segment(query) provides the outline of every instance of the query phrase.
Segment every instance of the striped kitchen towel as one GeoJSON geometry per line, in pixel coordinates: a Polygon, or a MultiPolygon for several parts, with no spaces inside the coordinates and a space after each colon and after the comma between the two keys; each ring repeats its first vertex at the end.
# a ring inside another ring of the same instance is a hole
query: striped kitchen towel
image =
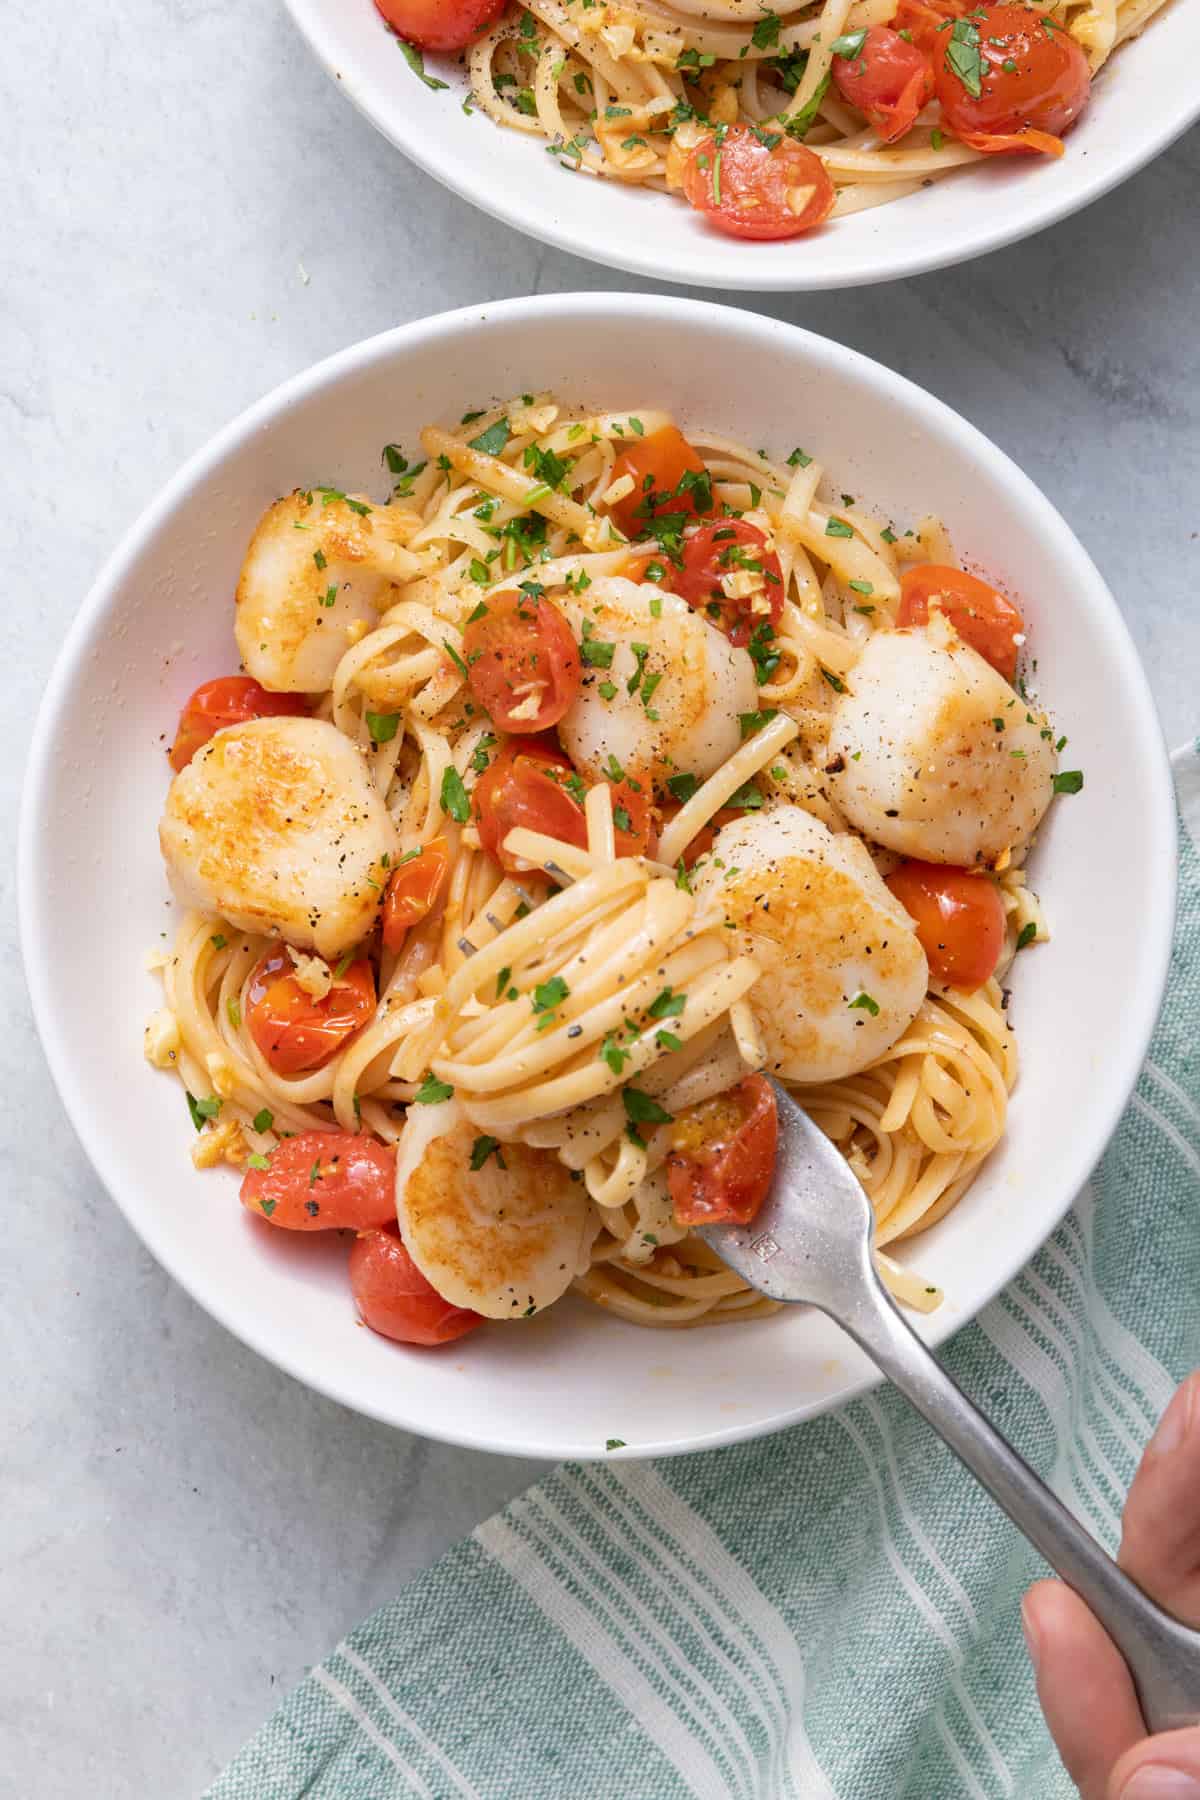
{"type": "MultiPolygon", "coordinates": [[[[938,1800],[1012,1795],[1041,1800],[1074,1794],[1042,1724],[1018,1627],[1018,1597],[1040,1570],[1034,1554],[901,1399],[887,1387],[819,1420],[751,1444],[660,1462],[565,1467],[527,1492],[360,1626],[293,1694],[211,1788],[209,1800],[444,1800],[471,1795],[486,1800],[938,1800]]],[[[1117,1544],[1121,1503],[1142,1447],[1177,1382],[1200,1356],[1200,1048],[1200,760],[1196,746],[1176,758],[1181,816],[1181,907],[1166,1006],[1134,1098],[1092,1182],[1035,1260],[946,1350],[946,1364],[1110,1549],[1117,1544]]]]}

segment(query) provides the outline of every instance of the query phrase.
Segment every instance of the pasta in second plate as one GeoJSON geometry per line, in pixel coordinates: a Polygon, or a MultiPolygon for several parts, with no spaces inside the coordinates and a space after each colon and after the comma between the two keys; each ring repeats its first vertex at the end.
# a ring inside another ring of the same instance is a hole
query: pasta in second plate
{"type": "Polygon", "coordinates": [[[473,104],[502,126],[541,138],[566,169],[679,194],[722,232],[750,240],[794,237],[835,218],[902,197],[964,165],[992,155],[1062,155],[1064,135],[1088,104],[1092,80],[1119,44],[1140,31],[1164,0],[819,0],[776,10],[757,0],[493,0],[375,0],[418,73],[431,85],[420,51],[464,53],[473,104]]]}
{"type": "Polygon", "coordinates": [[[1002,593],[959,567],[937,520],[903,531],[836,486],[801,446],[781,460],[654,412],[576,413],[546,394],[526,396],[422,433],[422,458],[388,445],[389,502],[314,486],[279,499],[260,521],[243,565],[233,626],[245,673],[204,683],[182,712],[159,839],[184,920],[162,967],[166,1002],[147,1027],[146,1054],[186,1087],[198,1165],[239,1168],[245,1207],[278,1229],[354,1229],[351,1282],[365,1322],[406,1343],[444,1343],[488,1319],[526,1318],[573,1290],[635,1324],[681,1326],[759,1316],[774,1309],[713,1258],[692,1227],[753,1214],[770,1185],[777,1127],[771,1076],[786,1083],[848,1158],[874,1203],[883,1273],[904,1301],[929,1309],[940,1296],[891,1251],[955,1205],[1002,1134],[1017,1054],[999,978],[1014,953],[1047,934],[1023,858],[1054,792],[1075,791],[1083,777],[1056,771],[1062,743],[1016,673],[1024,620],[1002,593]]]}

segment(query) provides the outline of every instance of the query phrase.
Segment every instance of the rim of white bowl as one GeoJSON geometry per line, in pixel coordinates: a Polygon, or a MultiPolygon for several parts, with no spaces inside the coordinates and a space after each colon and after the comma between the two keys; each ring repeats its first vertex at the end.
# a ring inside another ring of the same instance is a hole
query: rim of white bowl
{"type": "MultiPolygon", "coordinates": [[[[660,281],[714,289],[760,292],[836,290],[900,280],[966,262],[1035,235],[1090,205],[1132,176],[1165,151],[1200,115],[1200,84],[1181,94],[1177,108],[1152,113],[1153,123],[1127,159],[1094,169],[1080,160],[1076,185],[1058,197],[1030,182],[1030,205],[1001,225],[989,224],[990,208],[966,205],[958,234],[937,248],[915,241],[909,252],[890,255],[877,270],[868,266],[852,273],[823,266],[817,257],[799,266],[770,257],[771,246],[756,246],[768,254],[742,257],[714,274],[712,241],[698,240],[696,252],[674,256],[671,267],[663,267],[661,247],[652,232],[630,235],[620,250],[597,243],[584,224],[546,222],[533,207],[516,204],[489,179],[487,156],[456,161],[450,168],[433,153],[431,138],[410,124],[400,101],[393,112],[378,106],[346,69],[336,27],[328,23],[324,0],[284,0],[294,22],[332,82],[380,134],[439,183],[485,213],[517,231],[599,265],[660,281]]],[[[582,207],[577,216],[586,222],[589,209],[582,207]]]]}
{"type": "MultiPolygon", "coordinates": [[[[802,327],[706,301],[655,295],[575,293],[504,300],[436,314],[360,341],[290,378],[246,409],[191,456],[131,526],[95,579],[63,642],[39,706],[25,772],[18,833],[18,913],[21,948],[35,1021],[57,1092],[78,1139],[108,1193],[140,1239],[185,1291],[236,1338],[284,1372],[325,1396],[380,1422],[463,1447],[548,1460],[597,1460],[595,1443],[512,1442],[412,1418],[406,1412],[404,1384],[398,1383],[393,1407],[366,1405],[331,1369],[300,1366],[281,1355],[254,1318],[235,1316],[218,1284],[208,1290],[174,1253],[165,1224],[128,1206],[106,1140],[85,1129],[81,1094],[63,1079],[70,1062],[50,998],[47,976],[52,950],[36,899],[49,875],[36,864],[36,831],[67,705],[91,637],[146,545],[192,489],[235,449],[293,404],[391,356],[398,346],[431,348],[490,321],[610,313],[608,323],[669,322],[685,315],[777,342],[803,340],[811,357],[835,359],[881,390],[881,405],[895,395],[924,415],[925,427],[947,450],[957,448],[1010,485],[1033,526],[1058,537],[1091,597],[1092,626],[1104,633],[1125,670],[1130,706],[1154,773],[1144,804],[1153,825],[1154,908],[1138,922],[1137,951],[1146,971],[1104,1066],[1107,1099],[1092,1130],[1074,1144],[1068,1177],[1053,1209],[1012,1239],[1010,1254],[992,1270],[970,1309],[935,1319],[921,1334],[933,1349],[975,1317],[1034,1255],[1066,1213],[1106,1146],[1133,1090],[1161,1009],[1174,933],[1178,848],[1173,781],[1156,709],[1132,639],[1109,587],[1063,517],[1012,459],[946,404],[885,365],[802,327]]],[[[876,1370],[814,1407],[810,1399],[770,1421],[732,1424],[677,1441],[665,1440],[603,1455],[605,1461],[697,1452],[767,1435],[846,1403],[886,1379],[876,1370]]]]}

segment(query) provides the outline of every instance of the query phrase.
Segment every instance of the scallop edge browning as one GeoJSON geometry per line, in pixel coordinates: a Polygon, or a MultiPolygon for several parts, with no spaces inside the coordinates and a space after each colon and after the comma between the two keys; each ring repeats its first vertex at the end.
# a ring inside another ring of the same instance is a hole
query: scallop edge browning
{"type": "Polygon", "coordinates": [[[450,1098],[434,1105],[412,1105],[396,1147],[396,1206],[399,1231],[413,1261],[438,1293],[451,1303],[499,1320],[527,1316],[552,1304],[588,1266],[590,1249],[601,1223],[582,1181],[574,1179],[552,1151],[479,1137],[459,1101],[450,1098]]]}
{"type": "Polygon", "coordinates": [[[359,750],[332,723],[304,717],[273,716],[220,730],[172,780],[160,824],[160,844],[173,892],[181,903],[223,916],[238,930],[280,936],[288,943],[332,959],[362,941],[374,924],[387,880],[387,861],[398,852],[399,837],[359,750]]]}
{"type": "Polygon", "coordinates": [[[1049,724],[977,653],[944,625],[878,634],[867,642],[834,706],[829,739],[833,797],[852,826],[876,844],[907,857],[968,868],[992,862],[1005,851],[1029,840],[1049,806],[1057,759],[1049,724]]]}
{"type": "Polygon", "coordinates": [[[836,1080],[859,1071],[885,1053],[907,1028],[925,1001],[929,967],[908,914],[883,883],[865,845],[852,834],[837,834],[800,807],[782,806],[768,812],[751,814],[721,827],[710,856],[698,865],[692,884],[697,895],[717,904],[734,927],[733,946],[756,959],[763,971],[749,997],[768,1055],[767,1070],[797,1084],[836,1080]]]}

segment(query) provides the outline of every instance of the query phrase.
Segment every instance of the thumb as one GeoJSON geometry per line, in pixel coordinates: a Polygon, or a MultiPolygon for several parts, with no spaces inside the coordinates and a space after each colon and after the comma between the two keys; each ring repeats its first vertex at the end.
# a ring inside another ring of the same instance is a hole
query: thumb
{"type": "Polygon", "coordinates": [[[1160,1733],[1146,1739],[1120,1757],[1110,1773],[1105,1800],[1200,1800],[1200,1727],[1160,1733]]]}

